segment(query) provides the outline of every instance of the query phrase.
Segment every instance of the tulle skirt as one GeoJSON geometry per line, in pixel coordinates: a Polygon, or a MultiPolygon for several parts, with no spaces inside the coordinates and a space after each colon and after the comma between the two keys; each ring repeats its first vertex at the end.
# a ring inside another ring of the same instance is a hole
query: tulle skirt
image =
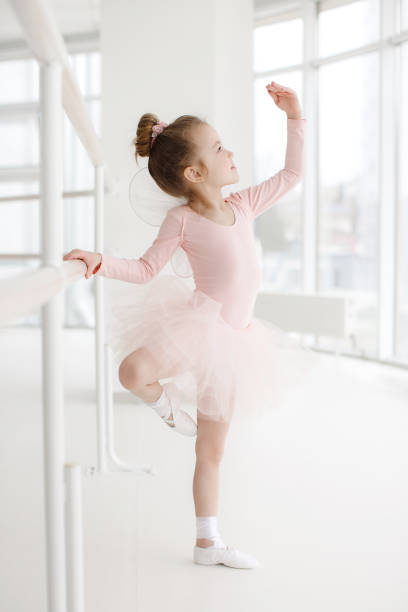
{"type": "Polygon", "coordinates": [[[222,304],[200,291],[190,287],[178,276],[162,275],[145,284],[128,284],[110,296],[107,309],[107,340],[118,366],[134,351],[144,348],[139,354],[153,359],[162,380],[172,380],[179,388],[182,402],[196,406],[199,417],[227,423],[232,419],[261,420],[265,414],[282,408],[291,397],[303,397],[310,385],[329,366],[317,352],[302,346],[287,333],[267,320],[254,317],[246,328],[234,328],[221,317],[222,304]]]}

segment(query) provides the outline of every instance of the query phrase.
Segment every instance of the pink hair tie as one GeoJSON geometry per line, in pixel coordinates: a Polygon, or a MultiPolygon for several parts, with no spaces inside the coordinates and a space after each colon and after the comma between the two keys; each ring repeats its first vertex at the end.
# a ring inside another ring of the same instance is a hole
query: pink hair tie
{"type": "Polygon", "coordinates": [[[151,145],[149,146],[152,146],[154,142],[156,137],[162,132],[168,125],[169,124],[162,121],[158,122],[160,123],[154,125],[152,129],[153,134],[151,140],[151,145]]]}

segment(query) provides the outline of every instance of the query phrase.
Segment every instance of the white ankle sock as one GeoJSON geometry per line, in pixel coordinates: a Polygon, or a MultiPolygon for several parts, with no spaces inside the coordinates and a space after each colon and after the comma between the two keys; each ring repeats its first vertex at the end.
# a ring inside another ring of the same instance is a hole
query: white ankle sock
{"type": "Polygon", "coordinates": [[[199,516],[196,516],[196,525],[197,539],[209,539],[213,541],[213,545],[209,548],[225,548],[225,545],[218,531],[218,524],[217,516],[207,516],[203,517],[199,516]]]}
{"type": "Polygon", "coordinates": [[[162,417],[167,418],[171,415],[171,407],[169,399],[166,394],[164,388],[161,395],[155,402],[145,402],[150,406],[162,417]]]}

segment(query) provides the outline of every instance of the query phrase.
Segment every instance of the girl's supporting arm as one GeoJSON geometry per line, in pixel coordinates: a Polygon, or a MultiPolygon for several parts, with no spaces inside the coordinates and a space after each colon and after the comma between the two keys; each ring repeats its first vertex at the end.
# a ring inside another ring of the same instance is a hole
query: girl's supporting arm
{"type": "Polygon", "coordinates": [[[167,214],[161,225],[157,236],[152,244],[139,259],[119,258],[114,256],[102,254],[101,266],[97,269],[94,274],[134,283],[145,283],[151,280],[162,269],[181,243],[182,239],[182,220],[171,209],[167,214]]]}

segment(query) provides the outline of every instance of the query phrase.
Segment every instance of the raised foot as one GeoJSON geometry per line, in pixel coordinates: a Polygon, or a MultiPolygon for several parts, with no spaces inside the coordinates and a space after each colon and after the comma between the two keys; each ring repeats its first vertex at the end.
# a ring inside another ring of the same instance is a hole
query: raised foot
{"type": "Polygon", "coordinates": [[[175,427],[173,413],[171,412],[169,417],[165,418],[166,417],[160,417],[171,427],[175,427]]]}

